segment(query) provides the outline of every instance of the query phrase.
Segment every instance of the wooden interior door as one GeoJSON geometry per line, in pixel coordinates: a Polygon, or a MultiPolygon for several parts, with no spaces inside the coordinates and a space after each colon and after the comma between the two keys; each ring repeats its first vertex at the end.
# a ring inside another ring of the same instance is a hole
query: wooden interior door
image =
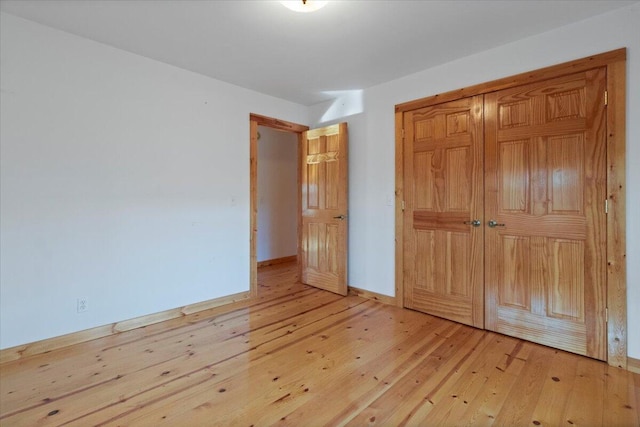
{"type": "Polygon", "coordinates": [[[606,360],[606,218],[605,210],[606,188],[606,127],[605,104],[606,74],[604,68],[504,90],[485,95],[486,192],[485,219],[497,222],[496,226],[486,228],[486,328],[491,330],[599,359],[606,360]]]}
{"type": "Polygon", "coordinates": [[[347,123],[342,123],[327,127],[307,131],[302,134],[301,165],[302,206],[301,237],[301,279],[303,283],[343,295],[347,295],[347,260],[348,190],[347,123]]]}
{"type": "Polygon", "coordinates": [[[404,116],[404,181],[405,185],[404,230],[404,306],[476,327],[484,327],[483,274],[482,250],[483,238],[483,117],[483,97],[480,95],[407,112],[404,116]]]}

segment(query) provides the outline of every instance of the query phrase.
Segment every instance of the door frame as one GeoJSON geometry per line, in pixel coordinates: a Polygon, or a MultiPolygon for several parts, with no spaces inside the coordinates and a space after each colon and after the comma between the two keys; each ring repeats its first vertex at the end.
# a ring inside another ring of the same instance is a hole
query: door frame
{"type": "Polygon", "coordinates": [[[395,281],[396,305],[404,307],[404,294],[403,271],[404,267],[403,216],[404,187],[403,176],[404,140],[403,117],[405,112],[458,99],[523,85],[601,67],[606,67],[607,77],[607,106],[606,111],[607,133],[607,201],[608,206],[606,255],[607,259],[607,305],[608,311],[607,332],[608,364],[627,369],[627,303],[626,280],[626,161],[625,157],[626,143],[626,47],[600,54],[476,85],[395,105],[395,185],[396,189],[395,232],[395,281]]]}
{"type": "MultiPolygon", "coordinates": [[[[302,133],[310,129],[307,126],[261,115],[250,113],[250,184],[250,203],[249,203],[250,215],[250,298],[257,297],[258,292],[257,277],[257,203],[258,178],[257,176],[258,166],[258,126],[262,126],[297,134],[298,144],[298,152],[301,153],[302,133]]],[[[297,179],[297,242],[297,252],[298,266],[300,265],[301,253],[301,194],[300,175],[301,165],[300,155],[298,155],[297,168],[298,168],[297,179]]]]}

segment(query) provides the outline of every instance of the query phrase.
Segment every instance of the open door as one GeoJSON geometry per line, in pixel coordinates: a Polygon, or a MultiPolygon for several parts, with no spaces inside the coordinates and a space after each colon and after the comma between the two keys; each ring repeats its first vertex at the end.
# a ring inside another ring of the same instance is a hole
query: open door
{"type": "Polygon", "coordinates": [[[347,295],[347,262],[348,192],[347,123],[342,123],[323,128],[310,130],[302,133],[301,158],[301,281],[306,284],[343,295],[347,295]]]}

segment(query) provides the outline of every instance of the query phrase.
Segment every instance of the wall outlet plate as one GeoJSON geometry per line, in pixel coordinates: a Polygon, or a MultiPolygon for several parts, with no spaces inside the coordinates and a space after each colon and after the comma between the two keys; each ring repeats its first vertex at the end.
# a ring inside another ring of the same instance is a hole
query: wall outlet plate
{"type": "Polygon", "coordinates": [[[77,298],[77,313],[82,313],[87,311],[88,309],[88,299],[85,297],[81,297],[77,298]]]}

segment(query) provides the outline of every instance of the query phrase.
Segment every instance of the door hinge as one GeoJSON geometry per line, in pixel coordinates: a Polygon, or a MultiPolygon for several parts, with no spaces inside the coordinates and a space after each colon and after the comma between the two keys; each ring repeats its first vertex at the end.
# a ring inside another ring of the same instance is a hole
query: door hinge
{"type": "Polygon", "coordinates": [[[605,322],[608,323],[608,308],[605,308],[605,322]]]}
{"type": "Polygon", "coordinates": [[[608,91],[605,90],[604,95],[604,105],[607,106],[608,104],[608,91]]]}
{"type": "Polygon", "coordinates": [[[405,211],[405,203],[404,199],[401,203],[402,212],[403,211],[405,211]]]}
{"type": "Polygon", "coordinates": [[[608,199],[605,199],[604,207],[605,213],[606,214],[608,214],[608,199]]]}
{"type": "Polygon", "coordinates": [[[405,130],[406,129],[402,128],[402,137],[404,140],[405,136],[405,130]]]}

